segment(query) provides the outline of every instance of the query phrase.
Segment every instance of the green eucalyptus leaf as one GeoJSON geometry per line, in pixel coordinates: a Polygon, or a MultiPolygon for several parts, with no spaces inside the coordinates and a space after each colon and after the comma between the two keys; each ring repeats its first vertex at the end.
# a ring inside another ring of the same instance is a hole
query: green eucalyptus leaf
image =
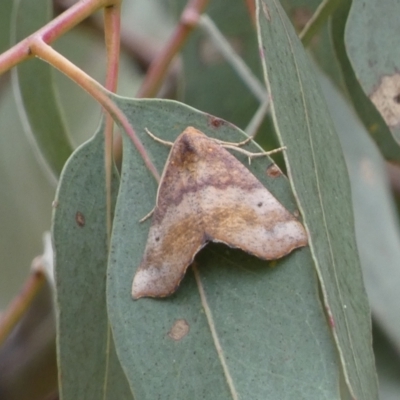
{"type": "Polygon", "coordinates": [[[259,29],[259,39],[267,87],[272,99],[271,107],[276,129],[282,143],[287,146],[286,163],[294,192],[310,237],[310,246],[321,286],[323,299],[339,354],[347,386],[353,398],[376,399],[378,389],[372,350],[371,321],[356,244],[349,178],[340,143],[319,86],[314,76],[313,67],[288,18],[277,0],[257,0],[257,18],[259,29]]]}
{"type": "Polygon", "coordinates": [[[397,20],[400,12],[400,3],[396,0],[387,0],[383,2],[376,0],[370,0],[366,2],[362,0],[353,0],[349,14],[345,32],[345,41],[347,53],[356,77],[364,92],[368,96],[382,116],[398,144],[400,143],[400,107],[399,103],[400,85],[400,55],[397,50],[400,33],[400,25],[397,20]]]}
{"type": "MultiPolygon", "coordinates": [[[[179,288],[172,296],[161,299],[144,298],[134,301],[131,297],[132,280],[144,252],[150,221],[139,222],[155,205],[157,184],[127,135],[124,139],[124,150],[121,182],[113,227],[107,291],[109,314],[118,354],[136,399],[237,399],[295,398],[326,399],[338,397],[339,366],[332,338],[320,303],[317,282],[308,247],[297,250],[274,263],[269,263],[223,245],[209,244],[196,257],[198,280],[190,267],[179,288]],[[179,325],[184,333],[177,339],[173,333],[179,325]]],[[[232,124],[174,101],[158,100],[132,100],[115,97],[116,101],[131,123],[157,169],[161,174],[170,149],[155,141],[145,131],[145,127],[162,139],[172,141],[188,126],[193,126],[211,137],[236,142],[244,140],[244,134],[232,124]]],[[[265,173],[272,162],[268,157],[254,159],[249,167],[246,155],[233,152],[290,212],[294,212],[297,208],[285,177],[265,173]]],[[[245,148],[251,151],[260,151],[254,143],[245,148]]]]}
{"type": "Polygon", "coordinates": [[[6,51],[10,46],[10,27],[12,19],[13,0],[2,0],[2,7],[0,15],[0,53],[6,51]]]}
{"type": "MultiPolygon", "coordinates": [[[[366,95],[362,87],[358,78],[358,72],[354,68],[349,58],[351,53],[345,42],[345,31],[347,24],[348,15],[351,8],[351,2],[343,1],[333,16],[331,26],[332,36],[332,40],[337,57],[339,61],[344,83],[347,89],[348,94],[353,103],[354,107],[362,120],[369,133],[380,149],[385,158],[392,161],[400,161],[400,149],[383,118],[371,101],[366,95]]],[[[361,34],[363,41],[365,35],[361,34]]]]}
{"type": "Polygon", "coordinates": [[[363,126],[340,94],[332,86],[326,78],[320,77],[322,87],[341,142],[349,172],[352,191],[352,195],[356,229],[357,241],[364,278],[370,304],[375,320],[391,339],[393,344],[400,350],[400,321],[398,317],[398,306],[400,302],[400,294],[398,290],[398,282],[400,282],[400,270],[398,266],[400,258],[400,231],[395,207],[388,180],[386,167],[381,155],[363,126]]]}
{"type": "MultiPolygon", "coordinates": [[[[113,340],[107,317],[106,302],[106,274],[108,251],[108,243],[106,211],[106,197],[103,126],[101,126],[95,136],[76,150],[65,165],[60,180],[54,204],[53,226],[52,228],[55,256],[56,306],[57,316],[57,342],[59,377],[59,392],[61,400],[92,399],[131,399],[130,390],[113,348],[113,340]]],[[[114,204],[118,186],[118,177],[115,172],[113,176],[112,200],[114,204]]]]}

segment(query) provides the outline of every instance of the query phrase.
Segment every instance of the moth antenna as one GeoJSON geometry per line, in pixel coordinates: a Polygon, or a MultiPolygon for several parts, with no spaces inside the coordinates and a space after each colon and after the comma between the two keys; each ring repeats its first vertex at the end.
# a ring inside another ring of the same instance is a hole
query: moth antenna
{"type": "Polygon", "coordinates": [[[155,206],[152,210],[141,219],[140,218],[139,223],[143,223],[144,222],[152,216],[154,212],[155,208],[155,206]]]}
{"type": "Polygon", "coordinates": [[[154,140],[162,144],[167,146],[172,147],[174,143],[169,141],[166,141],[156,136],[152,133],[146,128],[145,129],[146,133],[154,140]]]}
{"type": "Polygon", "coordinates": [[[251,164],[251,159],[258,157],[267,156],[286,150],[286,146],[281,147],[267,152],[263,152],[253,153],[249,151],[230,145],[223,145],[224,148],[228,148],[239,152],[245,155],[249,158],[249,164],[251,164]]]}

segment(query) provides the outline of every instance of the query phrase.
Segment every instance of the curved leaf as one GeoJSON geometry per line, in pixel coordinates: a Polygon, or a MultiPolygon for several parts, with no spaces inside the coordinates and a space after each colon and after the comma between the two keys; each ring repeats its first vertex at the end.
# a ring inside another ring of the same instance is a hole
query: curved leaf
{"type": "Polygon", "coordinates": [[[365,399],[377,399],[377,383],[372,346],[370,313],[363,283],[356,245],[349,179],[340,144],[319,86],[315,79],[312,66],[289,20],[277,0],[258,0],[257,14],[259,27],[259,38],[267,87],[272,98],[272,109],[276,130],[286,147],[287,165],[291,180],[310,238],[310,245],[320,281],[326,309],[337,345],[349,391],[354,398],[365,399]]]}
{"type": "MultiPolygon", "coordinates": [[[[31,59],[17,66],[15,76],[18,84],[15,91],[18,97],[19,110],[23,121],[25,130],[33,140],[37,148],[40,158],[55,177],[59,176],[64,165],[73,150],[65,126],[64,120],[58,104],[58,99],[54,88],[53,67],[39,59],[31,59]]],[[[21,40],[41,27],[49,21],[51,12],[51,2],[47,1],[34,2],[27,0],[21,0],[16,4],[14,27],[15,42],[21,40]]]]}
{"type": "Polygon", "coordinates": [[[325,78],[321,78],[322,87],[340,138],[349,172],[352,189],[352,195],[356,227],[357,241],[365,283],[374,318],[396,346],[400,350],[400,320],[398,316],[400,300],[400,295],[398,288],[400,281],[400,270],[398,266],[400,258],[400,230],[393,200],[387,176],[386,166],[378,150],[357,118],[349,109],[348,105],[340,95],[325,78]]]}
{"type": "MultiPolygon", "coordinates": [[[[317,284],[308,248],[303,248],[272,264],[275,268],[270,268],[268,263],[222,245],[209,244],[196,258],[198,273],[197,281],[190,268],[176,293],[168,298],[131,300],[132,279],[143,253],[150,222],[138,223],[152,208],[156,199],[157,184],[145,167],[130,139],[125,137],[122,175],[113,228],[107,292],[109,316],[114,334],[117,352],[128,378],[136,399],[231,399],[292,398],[325,399],[338,397],[339,368],[333,343],[319,299],[317,284]],[[177,339],[173,334],[175,326],[183,326],[185,335],[177,339]]],[[[155,141],[144,132],[145,127],[164,140],[173,140],[188,126],[193,126],[210,136],[236,142],[244,139],[243,133],[231,124],[173,101],[149,100],[135,100],[116,98],[117,103],[127,116],[147,149],[153,162],[161,173],[170,149],[155,141]]],[[[273,163],[264,157],[252,161],[250,169],[291,213],[296,209],[286,178],[282,175],[275,177],[266,174],[266,169],[273,163]]],[[[234,152],[238,159],[247,165],[247,157],[234,152]]],[[[247,149],[259,151],[258,147],[252,144],[247,149]]]]}
{"type": "Polygon", "coordinates": [[[333,16],[331,25],[333,44],[341,67],[343,79],[347,87],[349,96],[352,100],[355,108],[371,136],[378,146],[386,159],[394,161],[400,161],[400,149],[393,137],[387,125],[371,101],[366,95],[362,88],[355,72],[348,57],[345,42],[345,33],[346,23],[351,6],[351,2],[344,1],[340,5],[338,9],[333,16]]]}
{"type": "MultiPolygon", "coordinates": [[[[59,376],[59,392],[61,400],[78,399],[131,399],[129,387],[113,350],[113,341],[108,322],[106,306],[106,274],[108,250],[107,241],[105,173],[104,168],[104,146],[103,127],[100,127],[96,135],[73,153],[63,170],[54,203],[55,208],[52,229],[55,254],[55,270],[57,313],[57,341],[59,376]]],[[[112,189],[113,201],[116,197],[117,184],[112,189]]],[[[118,177],[114,174],[113,183],[118,182],[118,177]]]]}
{"type": "Polygon", "coordinates": [[[400,85],[400,55],[397,50],[400,33],[400,26],[398,22],[398,16],[400,12],[400,3],[396,0],[388,0],[384,2],[377,0],[370,0],[366,2],[362,0],[353,0],[346,27],[345,38],[347,53],[353,67],[356,76],[363,90],[371,100],[382,116],[392,133],[395,140],[400,144],[400,107],[399,103],[400,85]]]}

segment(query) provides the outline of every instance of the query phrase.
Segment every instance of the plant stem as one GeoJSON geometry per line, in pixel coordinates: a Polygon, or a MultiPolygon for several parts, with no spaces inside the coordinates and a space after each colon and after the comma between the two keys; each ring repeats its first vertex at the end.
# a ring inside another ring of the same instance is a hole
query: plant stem
{"type": "Polygon", "coordinates": [[[268,111],[270,103],[268,98],[266,101],[262,102],[245,129],[246,134],[251,137],[254,138],[266,115],[268,111]]]}
{"type": "Polygon", "coordinates": [[[33,270],[24,285],[17,297],[15,297],[5,312],[1,317],[0,322],[0,346],[1,346],[29,307],[36,296],[43,286],[46,280],[44,272],[40,270],[33,270]]]}
{"type": "MultiPolygon", "coordinates": [[[[121,21],[120,17],[121,9],[120,3],[104,8],[104,26],[107,55],[107,74],[105,88],[114,93],[117,91],[118,80],[120,49],[120,39],[121,21]]],[[[111,196],[112,181],[113,159],[113,133],[114,121],[109,113],[106,113],[105,128],[104,132],[105,140],[105,164],[106,186],[106,202],[107,230],[108,244],[111,236],[112,223],[111,196]]]]}
{"type": "Polygon", "coordinates": [[[341,2],[343,0],[324,0],[318,7],[314,13],[312,17],[307,23],[299,35],[300,38],[304,46],[307,47],[310,43],[312,38],[315,36],[325,23],[328,18],[334,11],[341,2]]]}
{"type": "Polygon", "coordinates": [[[85,90],[103,106],[112,116],[114,120],[119,122],[133,142],[144,162],[146,166],[158,181],[160,176],[154,165],[151,161],[144,147],[136,135],[134,130],[124,114],[112,100],[108,91],[95,80],[88,75],[74,64],[38,38],[31,41],[31,52],[44,60],[65,74],[72,80],[85,90]]]}
{"type": "Polygon", "coordinates": [[[41,38],[45,43],[49,44],[64,34],[100,8],[114,5],[119,3],[121,0],[81,0],[72,6],[63,13],[34,33],[17,44],[7,51],[0,55],[0,75],[13,67],[19,63],[34,56],[31,52],[30,47],[30,43],[33,38],[41,38]]]}
{"type": "Polygon", "coordinates": [[[167,44],[165,46],[156,59],[152,62],[141,87],[138,92],[137,97],[155,97],[161,86],[170,64],[172,60],[182,48],[190,33],[196,28],[199,17],[208,4],[209,0],[190,0],[183,11],[179,23],[167,44]]]}
{"type": "Polygon", "coordinates": [[[222,55],[228,62],[247,86],[256,98],[262,103],[264,103],[268,97],[268,95],[262,84],[232,47],[228,41],[221,33],[212,20],[208,16],[203,14],[199,20],[199,25],[210,38],[222,55]]]}

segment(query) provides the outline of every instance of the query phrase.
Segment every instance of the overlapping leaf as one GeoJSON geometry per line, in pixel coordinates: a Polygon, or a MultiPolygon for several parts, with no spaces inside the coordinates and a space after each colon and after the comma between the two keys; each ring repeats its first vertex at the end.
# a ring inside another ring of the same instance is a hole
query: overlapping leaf
{"type": "Polygon", "coordinates": [[[355,237],[349,180],[341,146],[308,58],[290,22],[277,0],[259,0],[257,10],[259,29],[259,37],[267,86],[272,98],[272,110],[277,131],[283,144],[287,145],[287,166],[292,179],[292,184],[310,236],[310,244],[320,281],[326,309],[331,321],[331,327],[336,341],[349,391],[354,398],[371,399],[377,398],[377,384],[371,344],[371,325],[369,308],[363,284],[355,237]]]}
{"type": "MultiPolygon", "coordinates": [[[[400,161],[400,149],[383,118],[366,94],[358,78],[358,72],[354,70],[349,58],[352,54],[349,48],[346,48],[345,39],[345,31],[347,19],[351,8],[351,2],[342,2],[333,16],[331,26],[334,49],[339,61],[342,72],[343,80],[347,88],[348,93],[353,102],[354,106],[367,129],[373,139],[379,147],[384,157],[390,161],[400,161]]],[[[365,34],[362,35],[362,40],[365,40],[365,34]]],[[[353,22],[350,21],[350,28],[353,22]]],[[[351,28],[350,32],[355,31],[351,28]]],[[[366,34],[369,35],[369,30],[366,34]]]]}
{"type": "MultiPolygon", "coordinates": [[[[108,281],[108,308],[118,355],[124,368],[136,399],[159,398],[175,400],[193,398],[216,399],[304,398],[311,399],[328,399],[338,397],[339,368],[333,342],[320,304],[316,279],[308,248],[301,249],[280,260],[271,268],[268,263],[222,245],[209,244],[196,259],[199,275],[197,283],[190,268],[176,293],[168,298],[131,300],[131,286],[134,273],[140,262],[147,237],[150,221],[140,224],[139,220],[153,208],[158,184],[147,170],[129,138],[125,138],[122,176],[113,229],[108,281]],[[175,340],[171,332],[177,323],[187,326],[186,335],[175,340]],[[199,287],[204,291],[204,297],[200,298],[199,287]]],[[[164,145],[156,142],[145,133],[144,127],[163,139],[172,141],[188,126],[194,126],[210,136],[231,141],[243,140],[243,134],[231,124],[176,102],[156,100],[133,100],[116,98],[117,103],[128,117],[157,168],[161,173],[169,151],[164,145]]],[[[269,176],[265,171],[272,162],[266,158],[252,160],[250,169],[292,213],[296,208],[286,178],[269,176]]],[[[247,165],[247,158],[241,154],[239,159],[247,165]]],[[[248,149],[259,150],[252,145],[248,149]]]]}
{"type": "MultiPolygon", "coordinates": [[[[57,341],[59,376],[59,391],[61,400],[90,399],[128,399],[132,398],[123,372],[113,349],[113,341],[108,322],[106,306],[106,276],[108,249],[106,215],[106,194],[104,164],[104,147],[103,126],[94,137],[75,151],[63,170],[54,204],[53,235],[54,242],[57,310],[57,341]]],[[[112,193],[114,202],[116,197],[118,177],[114,175],[112,193]]]]}
{"type": "MultiPolygon", "coordinates": [[[[58,98],[55,91],[53,76],[54,71],[51,66],[38,59],[32,59],[18,66],[16,72],[18,85],[16,91],[21,101],[19,102],[21,115],[25,124],[25,130],[31,135],[39,151],[40,158],[53,175],[58,178],[65,163],[72,152],[72,148],[58,103],[58,98]]],[[[50,20],[51,2],[46,1],[34,2],[22,0],[16,4],[15,16],[15,40],[20,41],[41,27],[50,20]]]]}
{"type": "Polygon", "coordinates": [[[395,140],[400,143],[400,103],[399,99],[400,87],[400,55],[397,50],[400,33],[400,26],[398,22],[400,7],[398,0],[388,0],[384,2],[377,0],[370,0],[366,2],[361,0],[353,0],[346,27],[345,37],[346,49],[357,79],[365,93],[371,100],[389,127],[395,140]]]}
{"type": "Polygon", "coordinates": [[[400,350],[400,321],[398,317],[400,298],[398,287],[400,280],[400,270],[398,266],[400,258],[400,232],[392,197],[390,190],[385,167],[382,157],[360,122],[340,95],[326,79],[321,78],[325,95],[341,141],[350,176],[358,247],[368,296],[375,319],[390,338],[395,346],[400,350]]]}

